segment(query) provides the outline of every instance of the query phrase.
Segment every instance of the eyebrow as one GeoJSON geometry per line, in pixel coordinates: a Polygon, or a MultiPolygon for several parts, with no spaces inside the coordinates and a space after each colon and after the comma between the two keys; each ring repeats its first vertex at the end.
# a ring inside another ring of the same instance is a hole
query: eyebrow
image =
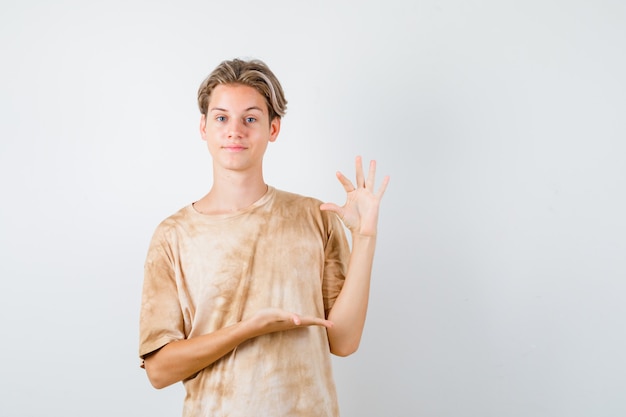
{"type": "MultiPolygon", "coordinates": [[[[253,110],[256,110],[262,113],[263,113],[263,109],[257,106],[253,106],[248,108],[247,108],[243,111],[246,112],[253,110]]],[[[223,108],[217,107],[215,107],[210,109],[211,112],[215,111],[228,112],[228,110],[223,108]]]]}

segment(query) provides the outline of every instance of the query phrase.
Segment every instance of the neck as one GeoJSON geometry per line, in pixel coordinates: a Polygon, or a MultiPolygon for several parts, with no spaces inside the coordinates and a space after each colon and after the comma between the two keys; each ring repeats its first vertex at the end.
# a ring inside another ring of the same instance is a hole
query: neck
{"type": "Polygon", "coordinates": [[[241,175],[231,175],[225,178],[219,176],[214,179],[212,187],[208,194],[194,204],[197,211],[206,214],[225,214],[238,211],[246,208],[261,198],[267,192],[268,187],[264,180],[262,175],[253,176],[241,175]]]}

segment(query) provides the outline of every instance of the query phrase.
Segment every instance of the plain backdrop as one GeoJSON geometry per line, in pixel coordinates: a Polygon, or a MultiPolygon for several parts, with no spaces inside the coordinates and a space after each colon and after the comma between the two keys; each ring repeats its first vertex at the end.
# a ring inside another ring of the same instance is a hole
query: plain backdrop
{"type": "Polygon", "coordinates": [[[220,61],[236,57],[264,59],[281,80],[290,104],[277,142],[270,145],[266,158],[266,179],[272,186],[343,204],[344,193],[334,174],[338,169],[352,177],[354,156],[378,160],[379,174],[392,176],[383,204],[368,320],[360,350],[349,358],[333,358],[343,417],[574,417],[626,415],[626,218],[626,3],[621,0],[568,1],[550,0],[220,1],[0,1],[0,390],[0,415],[9,417],[132,416],[180,416],[184,391],[180,384],[159,391],[152,388],[138,362],[138,318],[144,259],[153,230],[162,219],[205,194],[211,184],[211,161],[198,132],[197,86],[220,61]]]}

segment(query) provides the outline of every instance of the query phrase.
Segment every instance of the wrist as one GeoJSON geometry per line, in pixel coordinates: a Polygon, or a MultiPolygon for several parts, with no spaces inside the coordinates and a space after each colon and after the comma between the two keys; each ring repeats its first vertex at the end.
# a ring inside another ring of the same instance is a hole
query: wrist
{"type": "Polygon", "coordinates": [[[353,244],[374,244],[376,240],[377,235],[375,233],[373,234],[368,234],[356,232],[352,232],[352,238],[353,244]]]}

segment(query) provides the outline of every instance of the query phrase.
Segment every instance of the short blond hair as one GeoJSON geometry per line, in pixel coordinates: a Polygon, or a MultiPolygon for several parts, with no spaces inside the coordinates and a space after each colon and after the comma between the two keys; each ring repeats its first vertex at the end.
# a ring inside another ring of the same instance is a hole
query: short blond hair
{"type": "Polygon", "coordinates": [[[212,92],[216,86],[227,84],[237,84],[249,86],[258,91],[265,99],[268,109],[270,121],[277,117],[280,118],[284,116],[286,112],[287,104],[282,87],[276,76],[263,61],[256,59],[248,60],[235,59],[224,61],[217,66],[201,84],[198,90],[198,105],[201,113],[206,116],[208,111],[208,106],[212,92]]]}

